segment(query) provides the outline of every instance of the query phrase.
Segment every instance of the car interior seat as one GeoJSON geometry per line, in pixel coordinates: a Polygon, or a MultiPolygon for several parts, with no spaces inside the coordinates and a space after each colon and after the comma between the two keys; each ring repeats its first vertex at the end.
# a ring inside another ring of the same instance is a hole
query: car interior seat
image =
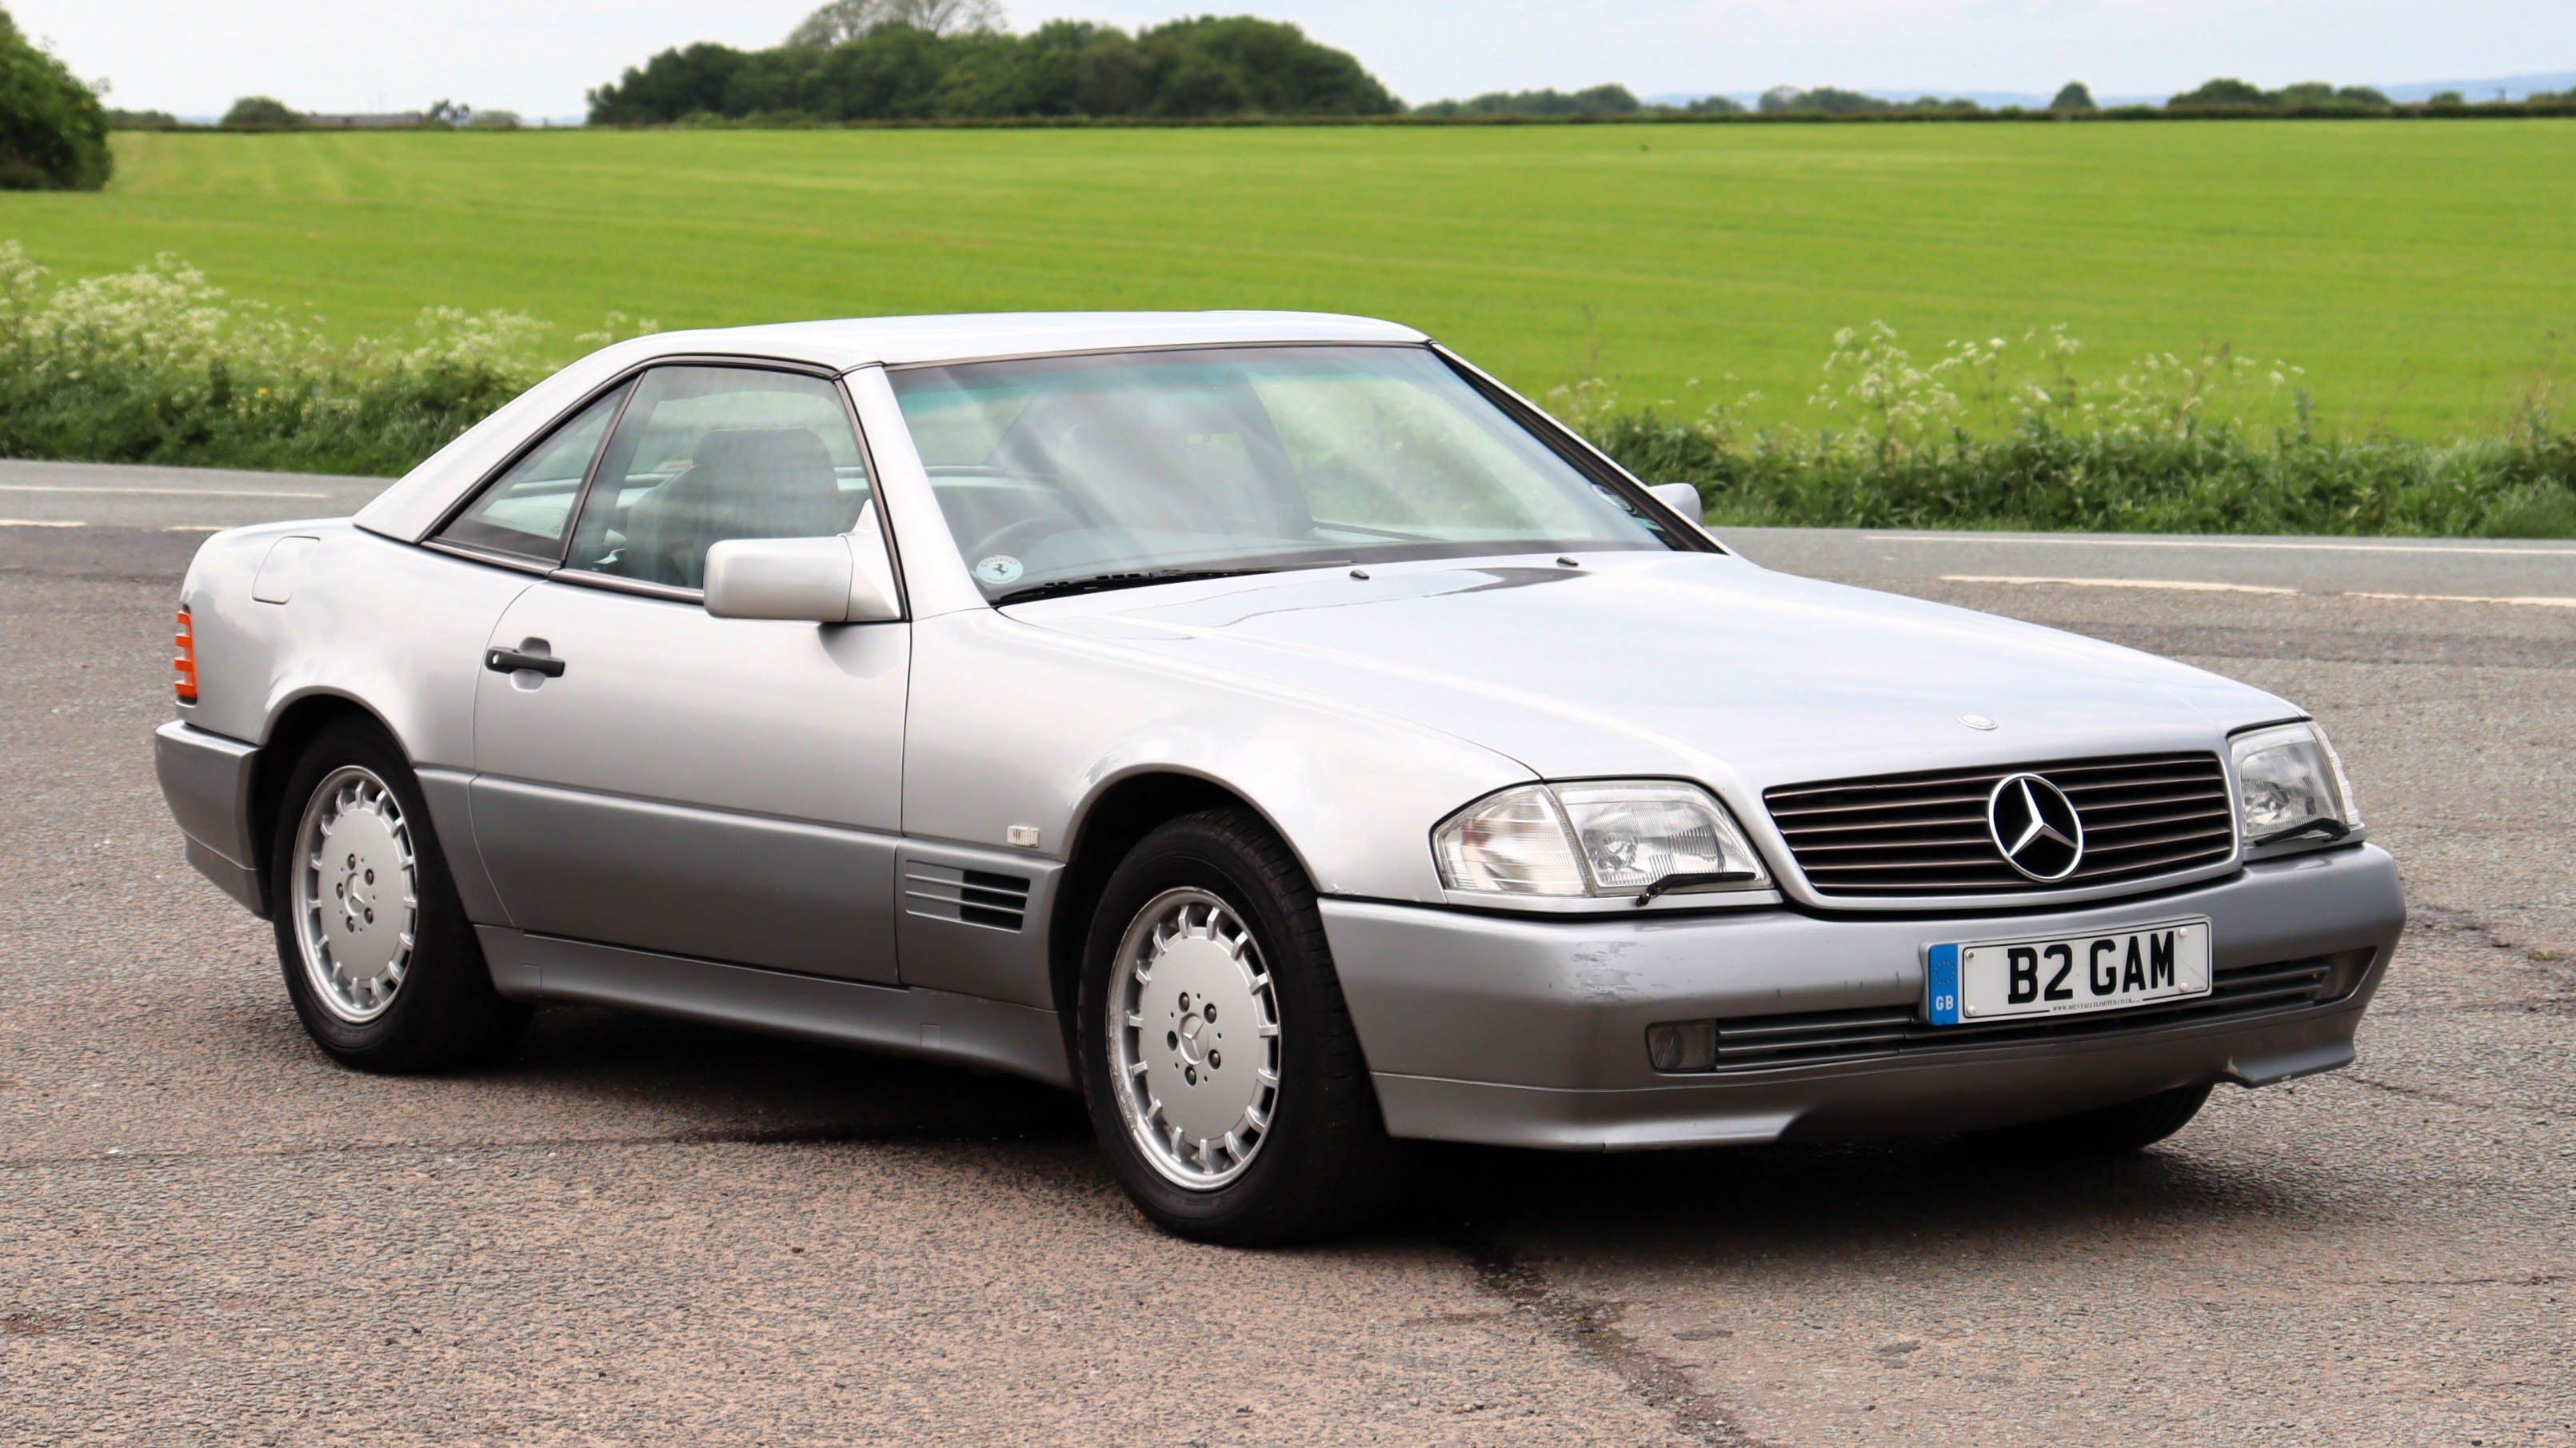
{"type": "Polygon", "coordinates": [[[842,491],[827,446],[810,430],[799,427],[711,431],[696,445],[691,466],[633,505],[627,521],[627,575],[679,587],[702,587],[705,549],[723,539],[833,536],[849,530],[868,496],[864,491],[842,491]]]}

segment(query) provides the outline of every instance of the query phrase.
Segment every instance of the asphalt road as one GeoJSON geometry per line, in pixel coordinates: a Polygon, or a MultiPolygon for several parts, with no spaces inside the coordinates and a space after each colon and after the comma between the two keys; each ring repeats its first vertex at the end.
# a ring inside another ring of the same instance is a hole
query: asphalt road
{"type": "Polygon", "coordinates": [[[1066,1098],[1001,1079],[585,1009],[548,1009],[511,1062],[463,1076],[391,1080],[340,1072],[307,1046],[284,1000],[267,932],[186,869],[151,779],[147,733],[164,715],[166,609],[197,534],[163,530],[348,510],[368,483],[0,466],[0,1070],[0,1442],[1886,1443],[2576,1443],[2576,902],[2567,865],[2576,818],[2576,544],[2311,547],[2307,540],[2034,540],[1750,531],[1728,536],[1756,560],[2062,625],[2207,664],[2313,706],[2343,747],[2374,831],[2402,860],[2419,918],[2349,1071],[2261,1092],[2225,1091],[2194,1126],[2154,1152],[2110,1164],[2039,1166],[1988,1159],[1951,1142],[1608,1158],[1441,1151],[1415,1212],[1369,1240],[1289,1253],[1230,1253],[1161,1238],[1123,1205],[1066,1098]]]}

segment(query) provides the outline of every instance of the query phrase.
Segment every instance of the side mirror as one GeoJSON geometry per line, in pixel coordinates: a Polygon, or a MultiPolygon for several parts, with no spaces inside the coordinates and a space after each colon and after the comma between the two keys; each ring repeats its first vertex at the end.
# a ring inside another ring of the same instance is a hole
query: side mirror
{"type": "Polygon", "coordinates": [[[884,546],[870,513],[853,533],[834,537],[724,540],[709,546],[704,559],[704,608],[713,617],[839,623],[884,622],[900,618],[901,612],[884,546]]]}
{"type": "Polygon", "coordinates": [[[1696,487],[1688,483],[1669,483],[1648,486],[1647,491],[1659,501],[1695,525],[1704,524],[1704,505],[1696,487]]]}

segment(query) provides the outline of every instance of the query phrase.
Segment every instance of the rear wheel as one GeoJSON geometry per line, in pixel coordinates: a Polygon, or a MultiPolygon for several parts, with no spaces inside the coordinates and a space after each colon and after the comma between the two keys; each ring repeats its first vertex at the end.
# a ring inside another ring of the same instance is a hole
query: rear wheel
{"type": "Polygon", "coordinates": [[[2050,1155],[2110,1155],[2138,1150],[2174,1135],[2195,1117],[2211,1094],[2211,1086],[2206,1084],[2169,1090],[2130,1102],[1981,1134],[1984,1141],[2001,1148],[2050,1155]]]}
{"type": "Polygon", "coordinates": [[[1179,1236],[1237,1245],[1269,1245],[1328,1235],[1363,1225],[1383,1206],[1397,1166],[1327,949],[1314,896],[1293,856],[1256,816],[1240,810],[1212,810],[1174,820],[1147,836],[1113,872],[1090,930],[1079,1013],[1085,1093],[1096,1131],[1127,1193],[1150,1218],[1179,1236]]]}
{"type": "Polygon", "coordinates": [[[392,741],[371,724],[348,719],[326,726],[305,749],[286,782],[271,854],[271,912],[288,991],[307,1033],[336,1060],[359,1069],[390,1072],[430,1070],[487,1057],[508,1047],[526,1021],[526,1008],[498,996],[451,882],[414,774],[392,741]]]}

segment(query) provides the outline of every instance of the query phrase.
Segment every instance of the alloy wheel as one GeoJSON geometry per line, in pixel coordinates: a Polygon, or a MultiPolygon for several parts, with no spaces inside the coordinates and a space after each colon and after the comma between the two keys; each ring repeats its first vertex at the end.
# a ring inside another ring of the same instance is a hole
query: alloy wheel
{"type": "Polygon", "coordinates": [[[412,835],[399,801],[382,778],[362,766],[348,765],[331,772],[312,793],[297,830],[291,901],[304,976],[322,1008],[341,1021],[359,1025],[381,1016],[392,1005],[411,963],[419,926],[418,885],[412,835]]]}
{"type": "Polygon", "coordinates": [[[1165,892],[1144,905],[1126,930],[1114,959],[1106,1025],[1118,1108],[1131,1138],[1147,1161],[1166,1179],[1184,1188],[1212,1191],[1245,1172],[1270,1132],[1280,1087],[1281,1037],[1276,991],[1252,931],[1229,905],[1209,891],[1185,888],[1165,892]]]}

